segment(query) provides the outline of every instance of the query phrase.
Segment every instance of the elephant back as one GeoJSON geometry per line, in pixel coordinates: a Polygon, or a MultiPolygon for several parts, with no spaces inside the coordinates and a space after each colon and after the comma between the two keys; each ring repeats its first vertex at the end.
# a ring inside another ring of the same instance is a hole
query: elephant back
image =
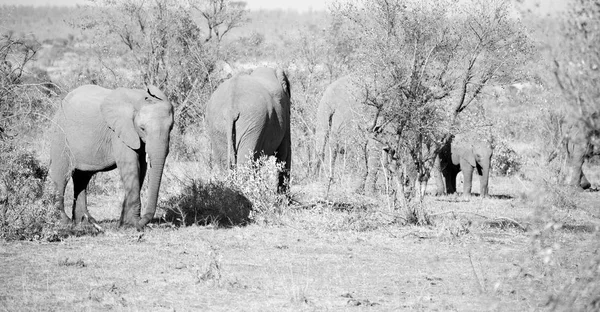
{"type": "Polygon", "coordinates": [[[265,67],[258,67],[249,75],[253,78],[265,88],[277,102],[284,104],[284,102],[290,103],[289,102],[291,96],[289,82],[285,73],[283,70],[279,69],[276,70],[271,68],[265,67]]]}
{"type": "MultiPolygon", "coordinates": [[[[366,124],[370,124],[372,115],[368,111],[368,109],[361,99],[362,95],[358,86],[355,82],[353,76],[344,76],[332,83],[325,91],[318,108],[319,118],[331,119],[331,131],[334,133],[340,133],[345,132],[349,135],[355,135],[361,133],[366,124]]],[[[320,123],[324,125],[330,121],[326,120],[320,123]]]]}
{"type": "Polygon", "coordinates": [[[105,97],[112,91],[95,85],[84,85],[75,89],[65,96],[61,104],[54,117],[54,123],[58,125],[61,128],[69,124],[73,124],[85,122],[98,122],[97,116],[100,114],[100,105],[105,97]]]}

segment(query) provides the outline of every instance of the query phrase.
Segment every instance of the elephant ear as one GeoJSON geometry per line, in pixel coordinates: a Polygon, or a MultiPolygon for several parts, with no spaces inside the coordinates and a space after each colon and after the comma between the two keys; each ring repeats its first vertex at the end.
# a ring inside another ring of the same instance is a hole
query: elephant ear
{"type": "Polygon", "coordinates": [[[476,153],[473,146],[472,145],[471,149],[466,150],[463,156],[469,163],[471,166],[476,167],[477,163],[476,162],[476,153]]]}
{"type": "Polygon", "coordinates": [[[291,98],[291,95],[290,84],[286,74],[284,70],[280,68],[279,67],[276,71],[276,75],[278,80],[282,87],[282,88],[289,98],[291,98]]]}
{"type": "Polygon", "coordinates": [[[129,98],[124,93],[117,91],[113,91],[103,102],[100,107],[102,116],[108,125],[126,145],[135,150],[139,149],[141,145],[139,136],[135,128],[134,123],[135,109],[129,98]]]}

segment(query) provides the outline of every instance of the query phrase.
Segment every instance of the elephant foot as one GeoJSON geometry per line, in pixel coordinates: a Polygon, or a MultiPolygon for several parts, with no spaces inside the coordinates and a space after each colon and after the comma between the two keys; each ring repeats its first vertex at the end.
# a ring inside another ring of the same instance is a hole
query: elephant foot
{"type": "Polygon", "coordinates": [[[119,225],[121,227],[127,228],[134,227],[139,231],[143,231],[144,226],[140,226],[140,222],[141,218],[139,217],[132,217],[130,218],[121,218],[119,225]]]}
{"type": "Polygon", "coordinates": [[[77,217],[73,219],[73,223],[76,225],[81,224],[79,223],[88,224],[96,224],[97,222],[88,212],[81,214],[81,216],[78,215],[77,217]]]}
{"type": "Polygon", "coordinates": [[[72,220],[65,214],[63,212],[59,218],[60,218],[59,226],[64,228],[69,227],[73,224],[72,220]]]}

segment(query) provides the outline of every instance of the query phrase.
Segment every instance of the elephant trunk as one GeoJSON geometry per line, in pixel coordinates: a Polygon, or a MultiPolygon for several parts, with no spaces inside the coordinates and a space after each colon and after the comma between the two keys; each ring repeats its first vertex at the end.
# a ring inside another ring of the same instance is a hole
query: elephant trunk
{"type": "Polygon", "coordinates": [[[146,206],[145,213],[141,218],[137,226],[138,230],[140,230],[149,222],[153,219],[156,209],[161,181],[166,157],[167,157],[169,148],[169,140],[168,137],[166,139],[158,140],[158,144],[152,144],[149,142],[146,147],[146,151],[148,155],[149,161],[148,167],[149,175],[148,200],[146,206]]]}

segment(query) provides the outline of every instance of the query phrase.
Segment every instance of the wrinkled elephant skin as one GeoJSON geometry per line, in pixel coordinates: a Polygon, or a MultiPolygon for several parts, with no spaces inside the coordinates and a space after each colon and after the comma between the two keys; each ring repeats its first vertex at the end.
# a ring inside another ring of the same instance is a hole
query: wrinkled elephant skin
{"type": "Polygon", "coordinates": [[[375,113],[360,100],[364,97],[356,80],[351,76],[345,76],[338,79],[327,87],[318,106],[316,132],[316,147],[319,159],[316,168],[317,174],[325,162],[327,149],[331,152],[329,159],[329,177],[330,183],[334,176],[336,159],[340,153],[348,152],[344,149],[352,149],[362,156],[361,162],[364,166],[362,180],[358,191],[374,192],[377,170],[381,155],[381,150],[376,148],[376,144],[366,135],[368,128],[372,125],[375,113]]]}
{"type": "Polygon", "coordinates": [[[278,188],[279,192],[286,192],[288,183],[292,157],[290,131],[290,114],[291,96],[289,82],[284,70],[259,67],[250,74],[242,74],[232,77],[221,84],[212,95],[207,105],[205,117],[208,134],[211,140],[213,159],[223,168],[230,168],[244,163],[249,159],[255,160],[262,155],[275,156],[278,163],[284,163],[284,167],[279,176],[278,188]]]}
{"type": "Polygon", "coordinates": [[[456,192],[456,178],[459,172],[463,171],[463,180],[464,184],[463,195],[470,197],[471,193],[473,172],[476,168],[477,173],[481,176],[480,181],[480,195],[484,197],[488,196],[488,186],[493,150],[489,143],[479,142],[468,144],[453,144],[451,138],[442,149],[438,157],[436,167],[439,171],[436,173],[437,179],[437,194],[451,194],[456,192]]]}
{"type": "Polygon", "coordinates": [[[591,184],[586,177],[582,169],[584,161],[596,155],[600,155],[600,146],[592,141],[599,139],[594,133],[589,131],[581,121],[577,120],[577,121],[568,126],[564,140],[565,148],[567,152],[567,172],[564,183],[570,186],[584,190],[590,188],[591,184]]]}
{"type": "Polygon", "coordinates": [[[50,174],[55,186],[55,203],[64,222],[69,222],[64,210],[64,193],[68,179],[72,177],[74,187],[73,220],[76,224],[86,219],[94,223],[87,209],[86,188],[93,175],[98,172],[119,169],[125,192],[120,221],[120,225],[131,225],[141,230],[154,216],[164,165],[169,149],[170,132],[173,126],[173,107],[168,101],[166,96],[156,87],[150,86],[145,90],[128,89],[122,88],[112,90],[93,85],[85,85],[74,90],[66,96],[55,115],[53,120],[54,128],[51,137],[51,157],[50,174]],[[140,190],[149,165],[149,184],[147,205],[144,216],[140,215],[141,211],[140,190]]]}

